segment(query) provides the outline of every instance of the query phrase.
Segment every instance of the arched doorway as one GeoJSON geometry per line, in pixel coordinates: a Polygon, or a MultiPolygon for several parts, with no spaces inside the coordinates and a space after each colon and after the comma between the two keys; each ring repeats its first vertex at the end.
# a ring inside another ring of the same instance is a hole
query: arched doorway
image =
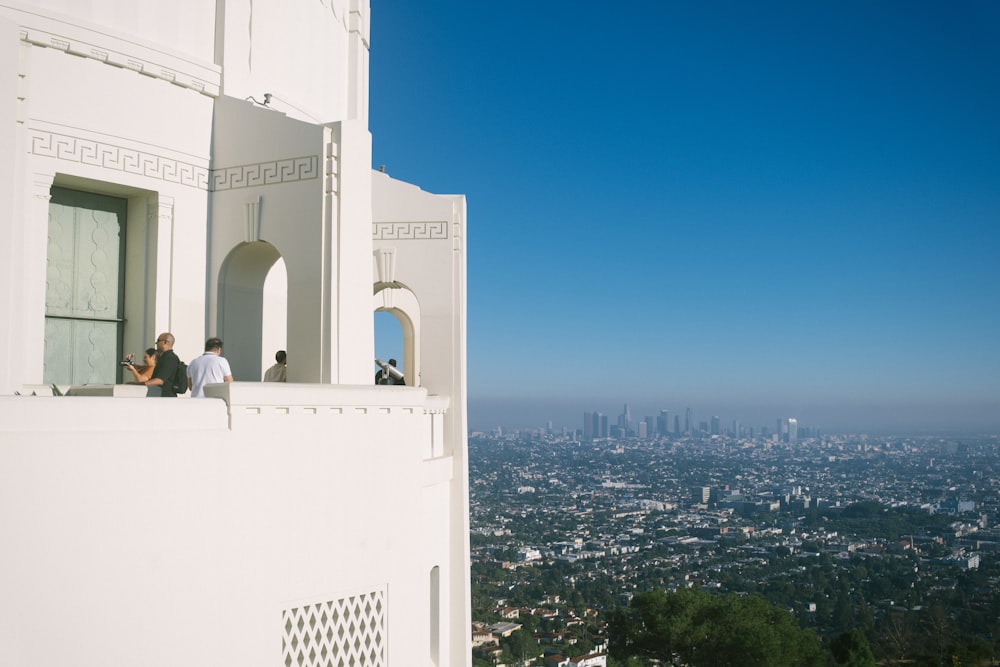
{"type": "Polygon", "coordinates": [[[401,371],[405,368],[405,360],[402,324],[392,312],[384,310],[375,310],[374,317],[375,354],[377,358],[387,362],[391,359],[395,359],[399,362],[398,366],[401,371]]]}
{"type": "Polygon", "coordinates": [[[263,308],[261,350],[261,366],[262,372],[275,363],[275,353],[279,350],[287,350],[287,324],[288,302],[287,274],[284,259],[280,257],[269,270],[263,286],[263,308]]]}
{"type": "Polygon", "coordinates": [[[374,302],[375,351],[377,357],[387,362],[389,358],[396,358],[409,386],[421,386],[420,375],[420,333],[419,328],[420,316],[419,305],[413,293],[404,287],[385,287],[376,291],[374,302]]]}
{"type": "Polygon", "coordinates": [[[224,340],[223,353],[230,362],[235,381],[260,381],[265,361],[273,356],[276,349],[283,349],[287,330],[287,278],[284,271],[284,264],[276,248],[267,242],[242,243],[231,251],[223,263],[219,278],[218,336],[224,340]]]}

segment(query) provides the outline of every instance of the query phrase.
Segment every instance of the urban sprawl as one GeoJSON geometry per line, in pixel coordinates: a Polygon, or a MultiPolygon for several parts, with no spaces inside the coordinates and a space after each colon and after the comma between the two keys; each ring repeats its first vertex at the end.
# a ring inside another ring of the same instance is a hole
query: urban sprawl
{"type": "Polygon", "coordinates": [[[606,664],[608,617],[641,591],[695,588],[723,593],[758,594],[795,615],[801,624],[828,638],[858,627],[867,634],[877,656],[932,650],[930,641],[996,646],[1000,608],[997,517],[1000,506],[1000,437],[995,435],[950,437],[820,434],[788,418],[776,419],[773,428],[722,427],[718,418],[696,424],[687,416],[662,414],[632,424],[627,408],[613,427],[601,413],[586,412],[582,429],[474,432],[470,436],[470,518],[472,537],[474,656],[486,661],[584,665],[606,664]],[[516,632],[531,632],[530,650],[516,650],[508,639],[516,632]],[[930,618],[946,619],[937,625],[944,636],[935,639],[927,630],[930,618]]]}

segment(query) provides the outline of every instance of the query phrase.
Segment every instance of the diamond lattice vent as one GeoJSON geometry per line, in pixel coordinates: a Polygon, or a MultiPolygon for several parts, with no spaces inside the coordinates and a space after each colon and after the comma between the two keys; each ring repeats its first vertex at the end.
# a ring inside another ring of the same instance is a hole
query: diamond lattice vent
{"type": "Polygon", "coordinates": [[[373,591],[349,597],[283,610],[282,615],[283,628],[282,653],[284,667],[385,667],[385,616],[384,591],[373,591]]]}

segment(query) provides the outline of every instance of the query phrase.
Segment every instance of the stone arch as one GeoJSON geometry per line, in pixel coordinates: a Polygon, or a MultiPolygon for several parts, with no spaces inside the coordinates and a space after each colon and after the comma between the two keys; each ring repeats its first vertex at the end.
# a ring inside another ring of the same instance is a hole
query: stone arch
{"type": "Polygon", "coordinates": [[[273,245],[263,241],[247,243],[242,243],[233,248],[224,260],[219,274],[218,327],[217,335],[224,341],[223,353],[230,362],[235,380],[248,381],[261,381],[262,368],[264,328],[267,324],[264,320],[265,282],[271,269],[282,256],[273,245]]]}
{"type": "Polygon", "coordinates": [[[415,295],[408,287],[397,282],[390,285],[383,285],[376,283],[374,296],[373,311],[378,312],[389,312],[399,321],[403,336],[403,353],[402,366],[407,385],[412,386],[420,386],[420,312],[419,303],[415,295]]]}

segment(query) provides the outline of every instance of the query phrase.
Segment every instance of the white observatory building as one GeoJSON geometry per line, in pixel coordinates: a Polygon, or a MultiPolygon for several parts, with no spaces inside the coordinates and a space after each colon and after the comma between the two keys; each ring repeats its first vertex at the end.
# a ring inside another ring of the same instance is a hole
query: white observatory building
{"type": "Polygon", "coordinates": [[[373,169],[368,118],[369,0],[0,0],[0,149],[0,272],[0,665],[143,667],[462,667],[470,657],[466,374],[466,217],[464,196],[430,194],[373,169]],[[125,353],[141,354],[164,331],[175,335],[177,356],[190,363],[209,336],[221,336],[236,381],[206,387],[207,398],[148,399],[142,386],[125,384],[119,363],[125,353]],[[405,386],[375,386],[375,311],[390,311],[400,323],[405,386]],[[288,350],[287,384],[259,382],[277,349],[288,350]]]}

